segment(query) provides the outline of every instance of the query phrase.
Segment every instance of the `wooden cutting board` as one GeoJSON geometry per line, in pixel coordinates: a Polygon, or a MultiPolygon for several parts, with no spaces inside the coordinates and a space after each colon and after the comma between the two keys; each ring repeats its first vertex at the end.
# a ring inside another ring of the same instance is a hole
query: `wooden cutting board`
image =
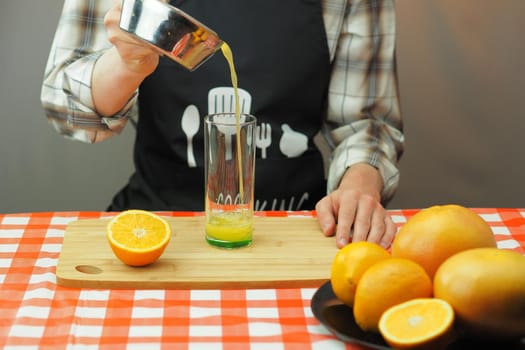
{"type": "Polygon", "coordinates": [[[62,286],[83,288],[198,289],[318,287],[329,279],[331,263],[337,251],[333,237],[328,238],[323,235],[315,218],[307,217],[254,217],[254,239],[251,246],[232,250],[213,247],[204,240],[204,216],[196,217],[167,217],[173,232],[170,242],[160,259],[153,264],[143,267],[132,267],[125,265],[115,257],[106,239],[106,225],[110,219],[99,219],[81,220],[70,223],[67,227],[57,267],[57,283],[62,286]]]}

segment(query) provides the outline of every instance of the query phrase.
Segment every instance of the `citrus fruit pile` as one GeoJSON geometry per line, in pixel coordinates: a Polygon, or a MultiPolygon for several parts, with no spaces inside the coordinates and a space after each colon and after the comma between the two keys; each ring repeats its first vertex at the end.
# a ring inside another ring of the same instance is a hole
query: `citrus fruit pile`
{"type": "Polygon", "coordinates": [[[169,242],[171,237],[171,228],[168,222],[163,218],[152,212],[141,210],[128,210],[120,213],[111,219],[107,225],[107,236],[110,246],[116,257],[126,264],[132,266],[144,266],[153,263],[161,256],[169,242]]]}
{"type": "Polygon", "coordinates": [[[525,256],[515,251],[498,249],[491,227],[475,212],[463,206],[450,204],[423,209],[407,220],[395,237],[390,252],[376,244],[368,242],[352,242],[337,252],[332,264],[330,279],[334,293],[340,301],[351,307],[356,324],[364,331],[380,333],[388,344],[398,349],[442,349],[454,339],[454,332],[458,325],[461,330],[475,336],[508,339],[525,337],[525,256]]]}

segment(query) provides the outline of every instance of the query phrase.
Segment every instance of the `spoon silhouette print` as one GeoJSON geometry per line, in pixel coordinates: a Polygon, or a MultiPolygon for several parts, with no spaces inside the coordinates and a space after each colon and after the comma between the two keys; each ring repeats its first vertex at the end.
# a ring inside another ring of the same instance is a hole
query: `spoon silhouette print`
{"type": "Polygon", "coordinates": [[[199,128],[200,120],[199,111],[195,105],[188,105],[183,113],[181,121],[181,127],[187,138],[187,159],[189,167],[195,167],[197,166],[193,150],[193,138],[196,134],[199,128]]]}

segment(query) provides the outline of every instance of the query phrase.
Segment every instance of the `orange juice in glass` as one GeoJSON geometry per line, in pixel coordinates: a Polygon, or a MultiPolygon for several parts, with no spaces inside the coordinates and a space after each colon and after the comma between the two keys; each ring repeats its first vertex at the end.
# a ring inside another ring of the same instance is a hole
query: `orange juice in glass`
{"type": "Polygon", "coordinates": [[[256,119],[253,115],[243,114],[238,116],[234,113],[220,113],[205,116],[205,206],[205,229],[207,242],[212,245],[227,248],[233,248],[251,245],[253,232],[253,222],[255,151],[255,141],[256,119]]]}

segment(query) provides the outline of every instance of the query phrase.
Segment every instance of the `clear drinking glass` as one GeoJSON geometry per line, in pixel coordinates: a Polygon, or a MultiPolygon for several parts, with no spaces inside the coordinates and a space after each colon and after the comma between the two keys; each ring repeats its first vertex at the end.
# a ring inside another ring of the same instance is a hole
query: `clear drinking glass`
{"type": "Polygon", "coordinates": [[[255,141],[256,119],[253,115],[240,114],[238,125],[235,113],[219,113],[206,116],[204,134],[205,146],[205,229],[207,242],[212,245],[227,248],[233,248],[251,245],[253,232],[254,183],[255,157],[256,150],[255,141]]]}

